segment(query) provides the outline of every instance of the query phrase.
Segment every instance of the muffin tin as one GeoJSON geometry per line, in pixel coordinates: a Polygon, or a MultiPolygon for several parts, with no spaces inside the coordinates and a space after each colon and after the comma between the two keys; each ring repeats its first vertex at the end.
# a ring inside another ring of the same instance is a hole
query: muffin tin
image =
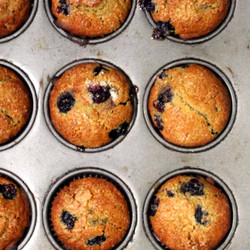
{"type": "Polygon", "coordinates": [[[34,85],[34,104],[34,116],[27,132],[20,135],[24,137],[18,144],[13,143],[12,147],[0,152],[1,156],[0,168],[4,171],[11,171],[27,184],[33,195],[35,203],[32,215],[35,219],[33,232],[24,244],[19,245],[19,249],[56,249],[61,247],[52,245],[43,227],[43,215],[48,207],[44,205],[50,185],[55,183],[58,177],[77,168],[98,167],[103,174],[107,171],[123,182],[132,194],[135,204],[136,219],[134,223],[135,228],[124,249],[153,249],[153,239],[149,238],[144,230],[145,219],[143,214],[144,204],[148,193],[159,178],[185,166],[193,168],[199,168],[203,175],[212,174],[223,188],[229,197],[232,193],[235,199],[235,210],[237,214],[229,245],[222,245],[217,249],[249,249],[250,221],[249,209],[250,203],[249,179],[250,141],[249,125],[250,121],[249,109],[250,47],[250,38],[249,19],[250,5],[245,1],[238,1],[232,0],[231,5],[235,8],[233,17],[225,29],[208,41],[203,40],[198,44],[182,44],[174,40],[155,41],[151,39],[152,29],[143,11],[135,4],[131,13],[132,18],[123,31],[111,39],[104,42],[99,41],[84,47],[67,39],[55,30],[48,17],[45,9],[46,1],[33,2],[39,5],[35,17],[27,29],[14,39],[0,44],[1,50],[1,64],[15,65],[15,71],[34,85]],[[114,147],[91,154],[73,150],[58,141],[47,126],[44,111],[46,91],[54,75],[70,63],[84,60],[101,60],[119,66],[127,75],[133,84],[138,87],[138,108],[134,123],[127,135],[118,143],[114,147]],[[165,65],[172,65],[181,60],[196,60],[209,66],[228,83],[234,109],[228,129],[217,144],[193,154],[193,150],[170,150],[169,146],[165,147],[152,135],[145,122],[144,115],[146,110],[144,106],[147,85],[154,74],[165,65]],[[227,193],[227,186],[232,192],[227,193]]]}

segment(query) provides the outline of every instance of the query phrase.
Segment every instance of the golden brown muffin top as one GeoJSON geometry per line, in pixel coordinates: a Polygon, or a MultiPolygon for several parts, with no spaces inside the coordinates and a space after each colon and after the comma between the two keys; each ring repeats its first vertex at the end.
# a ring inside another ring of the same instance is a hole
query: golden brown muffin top
{"type": "Polygon", "coordinates": [[[170,22],[175,29],[175,33],[179,35],[183,40],[200,37],[205,35],[216,29],[221,23],[227,15],[230,4],[230,0],[167,0],[169,1],[161,0],[151,0],[155,5],[155,9],[152,13],[152,18],[156,21],[170,22]]]}
{"type": "Polygon", "coordinates": [[[67,247],[73,250],[103,249],[111,249],[122,241],[130,225],[130,214],[127,202],[122,193],[111,183],[107,180],[95,177],[85,177],[87,178],[78,179],[73,181],[67,186],[62,189],[55,198],[52,205],[51,214],[51,218],[54,230],[60,240],[67,247]]]}
{"type": "Polygon", "coordinates": [[[176,67],[166,70],[157,76],[157,78],[151,90],[148,103],[148,108],[153,122],[166,141],[180,146],[189,147],[195,147],[204,145],[215,139],[224,129],[229,119],[231,112],[231,100],[227,89],[219,78],[207,68],[203,66],[194,64],[176,67]]]}
{"type": "Polygon", "coordinates": [[[231,209],[227,198],[220,188],[215,187],[212,179],[210,178],[206,180],[199,176],[177,176],[165,182],[158,191],[154,202],[151,206],[151,212],[150,221],[156,235],[160,240],[164,244],[169,248],[175,250],[193,249],[200,250],[211,250],[215,248],[225,236],[229,230],[231,223],[231,209]]]}
{"type": "Polygon", "coordinates": [[[67,0],[52,0],[52,11],[53,15],[57,18],[57,24],[64,29],[75,35],[83,36],[88,37],[97,37],[105,35],[110,33],[118,29],[125,20],[130,10],[131,6],[131,0],[67,0]]]}
{"type": "Polygon", "coordinates": [[[2,177],[0,177],[0,249],[5,249],[8,247],[14,246],[21,238],[23,235],[24,231],[29,225],[30,211],[28,201],[26,196],[23,191],[16,186],[13,182],[2,177]]]}
{"type": "Polygon", "coordinates": [[[30,0],[1,0],[0,3],[0,38],[1,38],[13,32],[23,24],[27,19],[29,15],[31,6],[30,0]]]}
{"type": "Polygon", "coordinates": [[[20,78],[12,71],[0,65],[0,144],[4,143],[8,141],[18,134],[28,120],[30,116],[31,110],[31,101],[30,92],[20,78]]]}
{"type": "Polygon", "coordinates": [[[113,131],[128,125],[132,118],[133,110],[133,106],[131,102],[130,90],[130,86],[125,76],[120,72],[113,68],[95,63],[84,63],[73,67],[66,71],[55,84],[53,90],[51,91],[49,103],[51,120],[56,130],[67,140],[74,145],[92,148],[102,146],[110,142],[114,139],[112,135],[113,131]]]}

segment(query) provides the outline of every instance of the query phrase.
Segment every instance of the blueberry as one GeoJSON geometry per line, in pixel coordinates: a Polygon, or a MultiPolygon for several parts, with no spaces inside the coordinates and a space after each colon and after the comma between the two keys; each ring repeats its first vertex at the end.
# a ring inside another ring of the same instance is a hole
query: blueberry
{"type": "Polygon", "coordinates": [[[2,193],[2,196],[6,199],[14,199],[17,193],[17,190],[16,190],[14,185],[12,184],[1,184],[0,187],[0,193],[2,193]]]}
{"type": "Polygon", "coordinates": [[[173,94],[172,93],[171,88],[169,88],[166,90],[158,96],[158,98],[153,104],[156,109],[160,112],[164,112],[165,106],[165,104],[172,101],[173,94]]]}
{"type": "Polygon", "coordinates": [[[82,152],[86,151],[85,150],[85,147],[83,146],[77,146],[77,151],[82,152]]]}
{"type": "Polygon", "coordinates": [[[59,0],[59,6],[57,8],[57,13],[60,14],[58,13],[63,13],[65,15],[69,15],[69,10],[70,10],[69,6],[70,6],[67,2],[66,0],[59,0]]]}
{"type": "Polygon", "coordinates": [[[94,246],[97,245],[101,246],[101,245],[105,240],[106,242],[106,238],[103,234],[102,236],[97,236],[90,239],[86,241],[86,244],[90,246],[94,246]]]}
{"type": "Polygon", "coordinates": [[[204,185],[201,183],[196,179],[191,179],[190,181],[182,183],[181,188],[180,187],[181,192],[185,194],[185,193],[189,192],[191,194],[189,195],[195,196],[199,196],[204,195],[204,190],[203,192],[204,185]]]}
{"type": "Polygon", "coordinates": [[[149,212],[150,216],[155,216],[156,212],[157,212],[160,201],[159,199],[155,199],[151,205],[150,206],[150,211],[149,212]]]}
{"type": "Polygon", "coordinates": [[[167,196],[170,197],[174,197],[175,196],[174,193],[173,194],[171,190],[167,190],[167,196]]]}
{"type": "Polygon", "coordinates": [[[107,73],[108,71],[109,73],[109,70],[105,68],[100,64],[99,66],[95,67],[93,71],[94,75],[95,76],[99,75],[100,72],[103,71],[107,73]]]}
{"type": "Polygon", "coordinates": [[[139,0],[139,5],[141,9],[150,11],[151,12],[155,11],[155,4],[150,0],[139,0]]]}
{"type": "Polygon", "coordinates": [[[160,120],[160,116],[156,115],[154,115],[154,119],[156,124],[156,126],[159,130],[163,130],[164,129],[163,124],[163,122],[161,118],[160,120]]]}
{"type": "Polygon", "coordinates": [[[208,222],[208,221],[203,219],[203,216],[207,216],[209,214],[205,211],[202,211],[202,207],[199,205],[198,205],[195,211],[195,218],[197,222],[203,225],[207,224],[208,222]]]}
{"type": "Polygon", "coordinates": [[[160,73],[159,77],[160,79],[164,79],[164,78],[168,77],[168,74],[165,73],[165,70],[164,70],[160,73]]]}
{"type": "Polygon", "coordinates": [[[93,96],[92,97],[93,102],[99,104],[105,102],[111,95],[109,89],[110,91],[110,87],[106,86],[94,85],[90,86],[89,85],[88,90],[91,94],[92,93],[93,96]]]}
{"type": "Polygon", "coordinates": [[[69,92],[65,92],[63,93],[58,97],[57,102],[57,106],[59,110],[59,112],[64,113],[66,113],[70,111],[75,104],[75,99],[71,93],[69,92]]]}
{"type": "Polygon", "coordinates": [[[175,32],[175,28],[171,25],[170,21],[164,22],[160,21],[156,23],[157,27],[154,29],[152,37],[153,37],[153,39],[159,40],[163,40],[165,38],[169,35],[175,32]]]}
{"type": "Polygon", "coordinates": [[[75,217],[68,212],[67,211],[63,211],[61,215],[61,218],[62,222],[66,224],[68,229],[73,229],[75,220],[76,220],[76,217],[75,217]]]}
{"type": "Polygon", "coordinates": [[[109,136],[110,138],[114,140],[118,138],[119,136],[124,135],[126,134],[129,124],[130,123],[125,122],[123,123],[116,129],[110,131],[109,136]]]}
{"type": "Polygon", "coordinates": [[[186,68],[187,68],[191,65],[187,64],[182,64],[177,67],[186,68]]]}

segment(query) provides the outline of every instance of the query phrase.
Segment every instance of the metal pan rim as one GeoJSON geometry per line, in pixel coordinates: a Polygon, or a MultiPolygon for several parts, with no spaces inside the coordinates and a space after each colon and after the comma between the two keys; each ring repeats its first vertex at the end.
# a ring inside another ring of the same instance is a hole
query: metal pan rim
{"type": "Polygon", "coordinates": [[[224,72],[215,65],[207,61],[201,59],[195,58],[183,58],[170,62],[166,64],[156,71],[150,79],[146,87],[143,100],[143,108],[144,118],[146,122],[148,128],[152,134],[162,145],[171,150],[184,153],[197,153],[204,152],[208,150],[213,148],[223,141],[230,132],[235,122],[237,114],[237,97],[235,91],[231,82],[224,72]],[[147,106],[148,106],[148,100],[151,89],[155,81],[157,74],[163,70],[172,68],[184,64],[196,64],[201,65],[207,68],[217,75],[222,79],[223,83],[228,90],[230,95],[232,107],[231,108],[231,115],[227,124],[223,131],[212,141],[205,145],[198,147],[182,147],[168,142],[161,136],[159,134],[153,126],[152,123],[151,118],[149,114],[147,106]]]}

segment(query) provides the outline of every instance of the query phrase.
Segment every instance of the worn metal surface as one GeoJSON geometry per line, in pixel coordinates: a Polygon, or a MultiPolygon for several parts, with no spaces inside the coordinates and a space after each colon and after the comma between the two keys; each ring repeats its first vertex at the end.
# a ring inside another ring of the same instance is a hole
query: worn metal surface
{"type": "Polygon", "coordinates": [[[60,35],[51,24],[46,14],[43,2],[40,1],[36,15],[33,21],[23,34],[8,42],[0,44],[0,58],[13,63],[26,72],[33,83],[38,97],[38,110],[35,122],[27,136],[14,147],[0,152],[1,161],[0,168],[12,171],[27,184],[35,198],[37,209],[37,220],[34,232],[24,249],[34,250],[54,249],[47,238],[42,223],[42,206],[45,195],[51,183],[66,172],[75,168],[92,166],[105,169],[115,174],[125,182],[133,193],[136,202],[138,215],[134,237],[125,249],[153,249],[153,245],[143,232],[142,213],[144,201],[149,190],[159,178],[169,172],[185,166],[198,167],[213,173],[222,179],[232,191],[237,202],[239,217],[239,225],[228,249],[250,249],[250,216],[249,212],[250,202],[250,190],[249,186],[250,170],[250,134],[249,127],[250,121],[249,100],[250,90],[250,37],[249,18],[250,6],[248,1],[237,1],[234,16],[226,28],[218,35],[207,42],[195,45],[186,45],[167,40],[163,41],[157,41],[151,40],[152,29],[143,12],[137,7],[135,14],[131,22],[123,32],[111,40],[97,45],[88,45],[84,48],[60,35]],[[84,58],[96,58],[111,62],[124,70],[134,84],[139,87],[137,117],[131,130],[121,143],[110,149],[96,153],[84,153],[75,151],[60,143],[52,134],[46,124],[43,112],[43,104],[44,94],[50,78],[61,68],[72,61],[84,58]],[[146,85],[154,73],[165,64],[186,57],[191,57],[201,59],[217,66],[229,79],[235,91],[238,100],[236,120],[230,132],[222,142],[209,150],[198,153],[182,153],[167,149],[153,137],[148,129],[143,116],[143,98],[146,85]]]}

